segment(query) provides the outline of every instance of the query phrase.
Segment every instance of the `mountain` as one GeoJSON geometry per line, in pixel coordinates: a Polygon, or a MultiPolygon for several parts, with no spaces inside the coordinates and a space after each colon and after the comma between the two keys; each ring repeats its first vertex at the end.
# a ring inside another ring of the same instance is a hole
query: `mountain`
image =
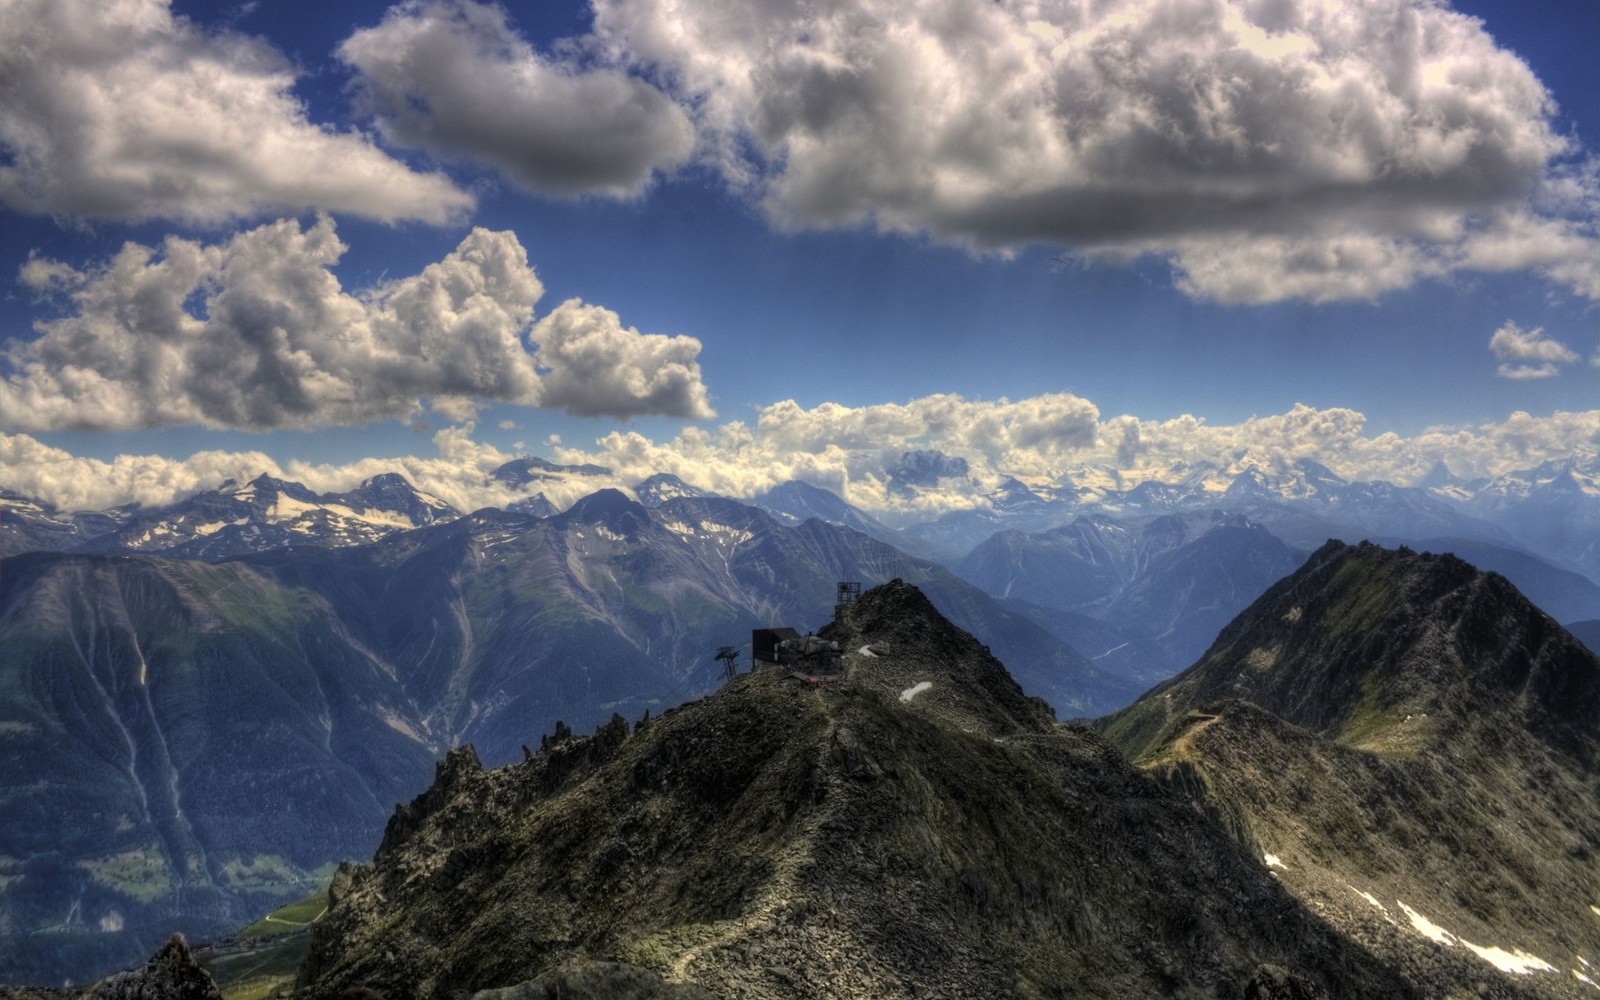
{"type": "Polygon", "coordinates": [[[1027,618],[1061,640],[1101,670],[1147,687],[1178,673],[1185,666],[1164,648],[1153,641],[1128,634],[1102,621],[1088,616],[1046,607],[1014,598],[997,599],[1001,607],[1027,618]]]}
{"type": "Polygon", "coordinates": [[[178,558],[215,560],[292,545],[352,546],[369,543],[394,532],[454,519],[460,514],[443,501],[415,489],[399,474],[388,473],[370,478],[345,494],[319,494],[301,485],[263,475],[243,485],[230,480],[215,490],[204,491],[173,505],[131,511],[114,530],[96,536],[77,549],[95,552],[158,552],[178,558]]]}
{"type": "Polygon", "coordinates": [[[1167,662],[1186,664],[1207,647],[1219,628],[1271,584],[1298,566],[1298,556],[1262,527],[1239,517],[1210,512],[1184,515],[1169,515],[1125,522],[1102,516],[1082,517],[1063,527],[1032,535],[1009,531],[994,535],[957,564],[957,573],[992,595],[1098,619],[1130,638],[1146,640],[1163,649],[1167,662]]]}
{"type": "Polygon", "coordinates": [[[565,465],[554,463],[540,457],[521,457],[502,464],[490,474],[493,479],[509,487],[518,488],[537,482],[564,482],[573,479],[610,477],[613,473],[610,468],[591,464],[565,465]]]}
{"type": "Polygon", "coordinates": [[[1410,541],[1377,539],[1372,540],[1395,548],[1403,544],[1422,551],[1453,554],[1482,570],[1502,574],[1534,604],[1560,622],[1567,623],[1600,616],[1600,586],[1578,572],[1562,568],[1518,548],[1468,539],[1443,539],[1436,538],[1410,541]]]}
{"type": "Polygon", "coordinates": [[[1458,558],[1331,542],[1229,624],[1200,662],[1102,723],[1105,733],[1140,766],[1226,825],[1244,846],[1266,858],[1283,884],[1335,926],[1413,978],[1427,973],[1478,995],[1587,996],[1590,957],[1600,952],[1600,924],[1592,911],[1600,886],[1600,660],[1497,574],[1483,574],[1458,558]]]}
{"type": "Polygon", "coordinates": [[[1591,453],[1543,463],[1533,468],[1515,471],[1489,479],[1463,482],[1453,477],[1447,482],[1434,482],[1432,474],[1423,484],[1436,497],[1472,515],[1495,523],[1517,542],[1541,556],[1584,573],[1592,582],[1600,583],[1600,456],[1591,453]]]}
{"type": "Polygon", "coordinates": [[[393,1000],[425,996],[858,997],[1206,996],[1295,997],[1418,995],[1389,970],[1333,933],[1215,825],[1134,772],[1089,729],[1058,726],[978,643],[943,620],[917,589],[896,580],[867,594],[824,634],[846,649],[843,678],[814,686],[794,684],[778,669],[742,674],[712,696],[631,728],[620,715],[586,738],[559,727],[526,761],[487,772],[469,747],[441,761],[433,787],[393,815],[372,864],[342,868],[329,892],[331,909],[316,926],[299,996],[318,1000],[370,988],[393,1000]]]}
{"type": "Polygon", "coordinates": [[[674,475],[663,473],[658,473],[637,484],[633,489],[639,500],[644,506],[652,508],[657,507],[670,500],[681,497],[700,498],[715,496],[714,494],[691,485],[674,475]]]}
{"type": "Polygon", "coordinates": [[[131,505],[106,511],[88,511],[69,514],[59,513],[55,507],[0,487],[0,555],[13,555],[30,551],[62,551],[77,547],[88,541],[115,530],[138,506],[131,505]]]}
{"type": "Polygon", "coordinates": [[[0,787],[9,804],[0,814],[0,924],[37,946],[26,954],[0,947],[0,980],[14,977],[13,960],[55,977],[87,955],[127,962],[148,950],[174,919],[189,934],[209,933],[302,884],[310,869],[368,849],[388,806],[416,789],[435,750],[471,741],[494,763],[517,759],[523,740],[559,719],[587,727],[618,711],[658,711],[705,692],[721,674],[711,653],[769,624],[810,628],[825,621],[837,580],[917,579],[954,616],[1015,663],[1027,687],[1070,715],[1097,714],[1130,702],[1140,688],[1094,667],[1058,639],[944,570],[853,531],[814,520],[789,528],[755,507],[722,498],[678,498],[653,510],[608,489],[545,519],[490,510],[352,547],[296,546],[213,564],[157,557],[34,553],[0,562],[0,787]]]}
{"type": "Polygon", "coordinates": [[[896,537],[893,530],[830,491],[798,480],[790,480],[754,497],[751,502],[789,523],[798,523],[811,518],[817,518],[827,523],[848,527],[881,541],[890,541],[896,537]]]}
{"type": "Polygon", "coordinates": [[[1592,651],[1600,652],[1600,619],[1590,619],[1569,623],[1565,626],[1570,633],[1592,651]]]}
{"type": "Polygon", "coordinates": [[[0,572],[0,813],[0,980],[50,982],[75,972],[80,979],[149,953],[175,925],[192,933],[221,933],[286,894],[303,895],[321,865],[368,850],[370,833],[394,801],[412,793],[441,745],[429,739],[392,670],[351,642],[331,609],[313,595],[285,588],[239,562],[217,565],[140,556],[109,557],[36,553],[6,559],[0,572]]]}

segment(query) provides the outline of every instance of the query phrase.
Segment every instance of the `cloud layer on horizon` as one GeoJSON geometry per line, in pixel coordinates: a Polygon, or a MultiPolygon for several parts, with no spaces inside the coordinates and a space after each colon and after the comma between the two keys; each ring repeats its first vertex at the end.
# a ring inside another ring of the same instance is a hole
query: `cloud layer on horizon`
{"type": "Polygon", "coordinates": [[[0,426],[20,430],[145,428],[183,425],[258,430],[356,425],[414,416],[424,404],[454,420],[466,419],[485,400],[625,418],[655,414],[696,420],[713,415],[697,361],[701,343],[694,338],[639,334],[608,310],[569,300],[528,329],[543,288],[515,234],[474,228],[448,256],[417,273],[353,295],[343,289],[332,269],[346,249],[326,215],[306,230],[294,219],[266,224],[211,245],[169,236],[159,250],[130,242],[106,265],[86,272],[36,256],[22,269],[23,284],[70,299],[68,315],[38,323],[38,339],[14,344],[0,357],[6,400],[0,426]]]}
{"type": "Polygon", "coordinates": [[[262,40],[227,31],[209,32],[172,13],[168,0],[10,0],[0,21],[0,172],[0,202],[15,211],[131,222],[158,218],[212,224],[278,211],[328,210],[383,221],[416,220],[439,225],[463,218],[475,200],[441,173],[419,173],[382,151],[363,133],[315,124],[292,92],[297,73],[282,54],[262,40]]]}
{"type": "Polygon", "coordinates": [[[265,472],[324,491],[346,490],[378,472],[399,471],[419,487],[464,510],[503,505],[537,490],[561,507],[602,486],[630,487],[655,472],[670,472],[699,487],[732,496],[751,496],[791,478],[831,488],[864,509],[909,520],[986,503],[982,496],[1010,474],[1039,484],[1115,470],[1124,489],[1177,464],[1281,468],[1300,459],[1314,459],[1348,478],[1414,483],[1442,459],[1462,477],[1491,476],[1600,450],[1600,410],[1535,417],[1519,411],[1499,422],[1429,429],[1411,436],[1366,433],[1365,417],[1358,411],[1297,406],[1285,413],[1216,426],[1191,415],[1157,422],[1126,415],[1103,419],[1092,402],[1063,392],[1025,399],[984,401],[940,394],[899,404],[852,407],[825,404],[807,410],[788,400],[765,408],[753,424],[735,421],[710,430],[691,426],[669,441],[655,442],[636,432],[612,432],[588,448],[552,447],[548,456],[562,462],[608,465],[614,476],[573,483],[543,482],[515,491],[490,479],[494,468],[516,456],[474,439],[471,424],[443,429],[434,436],[435,456],[371,457],[347,464],[280,463],[259,452],[201,452],[182,460],[154,455],[122,455],[112,462],[80,457],[24,434],[0,435],[0,484],[67,509],[99,509],[126,502],[168,503],[231,478],[243,481],[265,472]],[[907,451],[938,451],[946,468],[966,468],[968,475],[943,478],[914,493],[894,488],[907,451]]]}

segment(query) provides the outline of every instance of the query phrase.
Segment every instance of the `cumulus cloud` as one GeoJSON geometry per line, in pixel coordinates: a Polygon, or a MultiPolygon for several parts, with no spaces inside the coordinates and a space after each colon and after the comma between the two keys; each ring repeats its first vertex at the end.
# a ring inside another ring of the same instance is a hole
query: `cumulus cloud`
{"type": "Polygon", "coordinates": [[[1553,128],[1554,103],[1527,64],[1494,42],[1479,21],[1424,0],[1300,0],[1153,0],[1087,4],[1010,0],[843,0],[826,4],[763,3],[740,6],[737,17],[722,3],[679,4],[671,0],[596,0],[596,36],[614,58],[655,71],[693,111],[710,153],[735,185],[757,197],[776,224],[793,227],[872,226],[988,251],[1041,243],[1073,248],[1081,259],[1167,258],[1188,293],[1227,302],[1366,298],[1461,269],[1538,270],[1583,294],[1597,295],[1593,169],[1572,167],[1578,147],[1553,128]]]}
{"type": "Polygon", "coordinates": [[[5,425],[13,429],[126,428],[184,425],[259,430],[358,424],[417,416],[424,402],[451,420],[464,420],[485,400],[560,408],[575,414],[710,416],[693,338],[646,335],[622,327],[614,314],[573,301],[563,304],[534,334],[550,340],[545,352],[525,341],[542,286],[514,233],[475,229],[446,257],[413,275],[353,295],[344,290],[331,269],[346,249],[328,217],[305,229],[293,219],[262,225],[213,246],[170,236],[159,250],[130,242],[107,265],[85,272],[33,257],[23,269],[22,280],[37,289],[67,294],[71,308],[66,316],[37,323],[39,338],[14,345],[4,354],[5,425]]]}
{"type": "Polygon", "coordinates": [[[264,41],[231,32],[208,32],[170,11],[170,0],[9,0],[0,21],[0,163],[0,200],[14,210],[116,220],[167,218],[210,223],[277,210],[315,209],[355,214],[387,222],[410,218],[439,224],[466,214],[474,200],[441,174],[417,172],[378,149],[365,135],[314,124],[291,91],[296,74],[285,58],[264,41]]]}
{"type": "Polygon", "coordinates": [[[1557,375],[1561,367],[1579,362],[1579,356],[1564,345],[1545,336],[1543,327],[1524,331],[1514,322],[1508,321],[1493,333],[1489,342],[1489,347],[1494,356],[1501,361],[1497,368],[1497,376],[1504,378],[1518,380],[1548,378],[1557,375]]]}
{"type": "Polygon", "coordinates": [[[627,417],[652,414],[694,419],[713,417],[697,360],[702,344],[693,337],[641,334],[637,329],[624,327],[618,315],[610,310],[570,298],[537,323],[531,335],[539,345],[538,361],[544,377],[540,403],[575,415],[627,417]]]}
{"type": "Polygon", "coordinates": [[[378,26],[356,32],[339,49],[340,58],[357,71],[359,103],[390,141],[447,159],[468,158],[485,162],[525,189],[557,197],[596,194],[624,197],[640,194],[657,170],[669,170],[685,163],[694,145],[694,131],[685,112],[649,83],[615,68],[581,66],[575,59],[555,60],[540,55],[510,27],[504,9],[467,0],[410,0],[391,9],[378,26]]]}
{"type": "Polygon", "coordinates": [[[827,404],[806,410],[789,401],[765,408],[753,425],[737,421],[710,428],[690,426],[668,441],[655,441],[633,430],[609,433],[587,449],[564,446],[554,435],[545,442],[550,457],[565,463],[607,465],[613,475],[542,481],[514,490],[490,475],[513,456],[474,439],[471,423],[435,433],[433,455],[366,458],[349,464],[278,463],[259,453],[203,452],[182,460],[156,456],[121,456],[111,462],[79,457],[23,434],[0,435],[0,484],[67,509],[98,509],[124,502],[167,503],[229,479],[247,479],[264,472],[326,491],[345,491],[371,475],[393,470],[462,510],[506,505],[534,491],[544,492],[560,508],[605,485],[625,489],[656,472],[673,472],[692,484],[732,496],[751,496],[791,478],[825,486],[890,520],[921,520],[952,509],[980,507],[1007,474],[1038,484],[1114,479],[1123,489],[1175,468],[1282,468],[1299,459],[1311,458],[1352,479],[1419,480],[1441,458],[1466,477],[1497,475],[1553,459],[1594,455],[1600,443],[1600,410],[1535,417],[1519,410],[1502,421],[1428,429],[1416,435],[1369,434],[1359,411],[1298,405],[1287,412],[1218,426],[1191,415],[1157,422],[1125,414],[1101,421],[1092,403],[1066,393],[1015,401],[932,396],[903,403],[853,407],[827,404]],[[938,470],[914,490],[901,488],[908,451],[939,452],[938,470]]]}

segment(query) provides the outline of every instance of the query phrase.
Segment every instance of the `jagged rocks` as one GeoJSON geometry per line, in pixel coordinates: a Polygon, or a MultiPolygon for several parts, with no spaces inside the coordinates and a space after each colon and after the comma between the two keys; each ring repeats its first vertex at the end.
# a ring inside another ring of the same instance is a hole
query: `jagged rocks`
{"type": "Polygon", "coordinates": [[[85,995],[85,1000],[221,1000],[221,995],[212,979],[200,966],[191,953],[183,936],[175,933],[151,958],[143,968],[114,975],[100,982],[85,995]]]}

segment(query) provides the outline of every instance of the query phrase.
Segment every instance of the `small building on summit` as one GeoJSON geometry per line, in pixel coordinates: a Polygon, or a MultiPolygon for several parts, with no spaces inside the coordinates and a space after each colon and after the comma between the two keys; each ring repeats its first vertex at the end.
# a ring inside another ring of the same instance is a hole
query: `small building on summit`
{"type": "MultiPolygon", "coordinates": [[[[794,628],[773,627],[751,630],[751,651],[752,669],[764,667],[787,667],[796,673],[813,677],[837,674],[842,670],[842,651],[839,643],[813,634],[801,636],[794,628]]],[[[861,583],[853,581],[840,581],[836,586],[835,622],[839,622],[860,597],[861,583]]]]}
{"type": "Polygon", "coordinates": [[[783,627],[756,629],[752,631],[752,667],[756,668],[765,665],[776,665],[780,663],[778,652],[779,645],[786,641],[798,640],[802,637],[793,628],[783,627]]]}
{"type": "Polygon", "coordinates": [[[816,635],[801,636],[790,627],[752,630],[752,651],[753,669],[764,667],[785,667],[802,674],[814,676],[836,674],[842,669],[842,651],[839,643],[816,635]]]}

